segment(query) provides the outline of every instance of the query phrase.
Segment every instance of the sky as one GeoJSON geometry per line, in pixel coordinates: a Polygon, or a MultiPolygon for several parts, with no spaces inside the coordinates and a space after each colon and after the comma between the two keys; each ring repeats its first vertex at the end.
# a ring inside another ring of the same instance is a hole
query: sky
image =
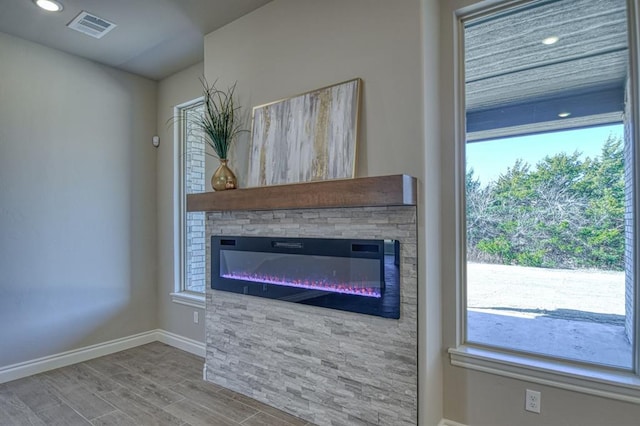
{"type": "Polygon", "coordinates": [[[533,167],[546,156],[562,152],[571,153],[578,151],[583,153],[582,159],[589,157],[593,158],[600,155],[602,146],[609,135],[623,137],[623,124],[616,124],[590,128],[494,140],[467,144],[466,149],[467,170],[473,168],[475,177],[484,185],[495,180],[510,167],[514,165],[518,158],[522,159],[533,167]]]}

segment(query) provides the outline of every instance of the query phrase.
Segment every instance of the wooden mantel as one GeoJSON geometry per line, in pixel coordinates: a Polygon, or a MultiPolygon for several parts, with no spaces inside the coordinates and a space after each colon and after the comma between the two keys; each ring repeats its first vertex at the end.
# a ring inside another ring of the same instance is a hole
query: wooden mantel
{"type": "Polygon", "coordinates": [[[385,176],[323,181],[251,188],[193,194],[187,195],[187,211],[191,212],[200,211],[226,211],[247,210],[251,211],[270,210],[348,207],[359,207],[417,205],[417,183],[416,178],[405,175],[385,176]]]}

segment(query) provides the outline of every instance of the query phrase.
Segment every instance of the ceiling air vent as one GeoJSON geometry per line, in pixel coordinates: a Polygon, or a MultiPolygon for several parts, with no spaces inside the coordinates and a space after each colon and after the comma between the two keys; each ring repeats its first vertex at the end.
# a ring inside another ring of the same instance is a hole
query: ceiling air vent
{"type": "Polygon", "coordinates": [[[117,26],[117,25],[104,19],[100,18],[85,11],[83,11],[67,25],[70,28],[95,38],[100,39],[107,33],[117,26]]]}

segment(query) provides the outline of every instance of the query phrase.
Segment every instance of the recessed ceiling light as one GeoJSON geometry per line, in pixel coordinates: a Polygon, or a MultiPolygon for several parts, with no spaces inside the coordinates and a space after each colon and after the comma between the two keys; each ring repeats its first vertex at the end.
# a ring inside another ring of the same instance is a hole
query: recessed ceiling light
{"type": "Polygon", "coordinates": [[[562,118],[566,118],[570,116],[572,114],[569,112],[560,112],[558,115],[558,117],[562,118]]]}
{"type": "Polygon", "coordinates": [[[551,36],[542,40],[542,43],[546,45],[552,45],[559,41],[559,37],[555,36],[551,36]]]}
{"type": "Polygon", "coordinates": [[[47,11],[56,12],[62,11],[63,7],[62,4],[57,1],[53,0],[34,0],[35,4],[41,8],[47,11]]]}

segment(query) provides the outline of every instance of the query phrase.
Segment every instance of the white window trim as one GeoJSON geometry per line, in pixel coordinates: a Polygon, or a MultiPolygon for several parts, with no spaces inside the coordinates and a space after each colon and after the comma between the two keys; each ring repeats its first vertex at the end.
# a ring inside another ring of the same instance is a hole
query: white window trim
{"type": "Polygon", "coordinates": [[[640,404],[640,377],[633,373],[603,367],[584,365],[574,362],[514,353],[469,345],[461,345],[456,348],[449,348],[450,361],[452,365],[501,376],[554,387],[612,399],[640,404]]]}
{"type": "Polygon", "coordinates": [[[170,293],[171,298],[172,302],[192,307],[203,309],[205,308],[205,295],[198,293],[183,291],[179,292],[170,293]]]}
{"type": "MultiPolygon", "coordinates": [[[[635,237],[634,246],[634,280],[635,284],[634,299],[634,352],[633,369],[629,371],[586,364],[530,354],[523,354],[466,343],[466,236],[464,187],[465,177],[465,132],[464,21],[530,1],[503,1],[498,3],[488,0],[453,12],[454,23],[454,48],[455,108],[456,228],[456,248],[457,328],[456,347],[448,349],[451,365],[501,376],[632,403],[640,404],[640,242],[635,237]]],[[[640,171],[640,114],[639,39],[640,17],[638,9],[639,0],[627,0],[629,41],[629,71],[631,78],[633,137],[634,182],[638,182],[640,171]]],[[[640,233],[640,184],[634,188],[633,210],[635,231],[640,233]]]]}
{"type": "Polygon", "coordinates": [[[173,185],[174,203],[174,230],[173,234],[174,242],[174,292],[170,293],[172,302],[192,307],[204,309],[205,305],[205,295],[185,290],[185,258],[186,254],[185,239],[186,197],[184,191],[184,160],[182,155],[184,141],[182,135],[184,127],[182,112],[184,109],[203,102],[204,98],[200,97],[175,106],[173,111],[174,123],[174,131],[173,135],[174,145],[173,155],[174,159],[174,180],[173,185]]]}

